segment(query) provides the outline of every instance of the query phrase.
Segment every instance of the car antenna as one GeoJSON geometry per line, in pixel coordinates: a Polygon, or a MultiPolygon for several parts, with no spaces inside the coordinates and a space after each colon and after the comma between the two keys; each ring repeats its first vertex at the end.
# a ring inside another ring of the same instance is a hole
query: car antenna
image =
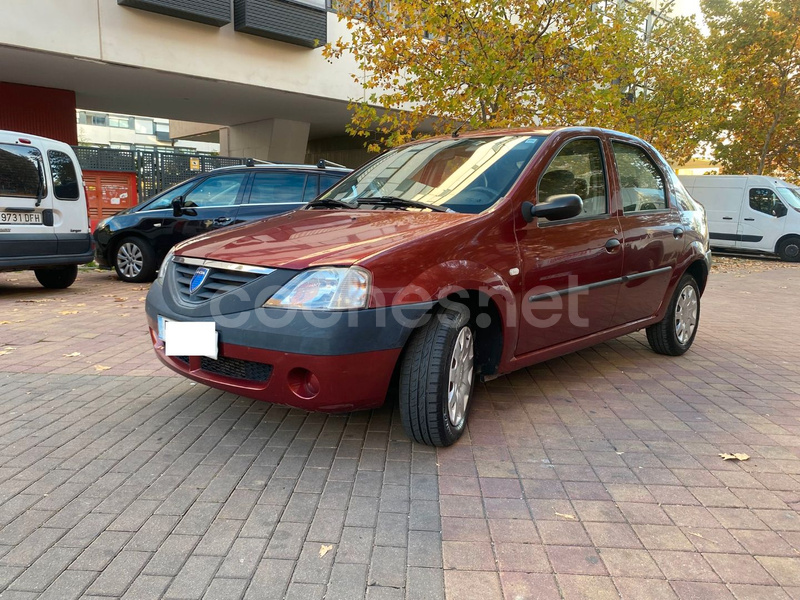
{"type": "Polygon", "coordinates": [[[453,138],[457,138],[459,137],[459,133],[461,130],[465,125],[465,123],[463,123],[460,125],[453,131],[452,136],[453,138]]]}

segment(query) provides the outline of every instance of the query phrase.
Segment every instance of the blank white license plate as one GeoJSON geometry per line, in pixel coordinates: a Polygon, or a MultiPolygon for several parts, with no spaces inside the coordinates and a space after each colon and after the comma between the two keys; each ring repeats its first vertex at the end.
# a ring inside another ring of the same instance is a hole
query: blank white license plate
{"type": "Polygon", "coordinates": [[[215,329],[215,322],[184,322],[168,320],[158,316],[158,337],[165,342],[165,355],[170,356],[205,356],[216,360],[218,356],[218,333],[215,329]]]}
{"type": "Polygon", "coordinates": [[[42,214],[39,212],[18,212],[14,211],[0,210],[0,224],[42,224],[42,214]]]}

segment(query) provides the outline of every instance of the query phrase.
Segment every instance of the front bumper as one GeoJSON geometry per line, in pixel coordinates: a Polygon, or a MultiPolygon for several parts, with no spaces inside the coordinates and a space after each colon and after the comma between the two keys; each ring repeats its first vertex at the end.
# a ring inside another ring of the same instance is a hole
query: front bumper
{"type": "Polygon", "coordinates": [[[158,358],[172,370],[201,383],[248,397],[304,409],[334,412],[373,408],[383,404],[398,359],[409,336],[433,306],[432,302],[385,308],[333,313],[269,308],[262,308],[218,315],[187,314],[172,302],[166,302],[161,284],[155,281],[148,295],[146,308],[151,337],[158,358]],[[166,356],[163,342],[156,336],[158,315],[177,321],[214,321],[220,342],[218,359],[166,356]]]}

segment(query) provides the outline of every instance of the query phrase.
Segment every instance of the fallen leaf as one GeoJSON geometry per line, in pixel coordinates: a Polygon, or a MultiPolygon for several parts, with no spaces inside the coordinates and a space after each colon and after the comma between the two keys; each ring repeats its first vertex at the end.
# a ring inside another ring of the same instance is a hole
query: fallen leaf
{"type": "Polygon", "coordinates": [[[555,512],[555,515],[563,518],[572,520],[576,520],[576,518],[574,515],[555,512]]]}
{"type": "Polygon", "coordinates": [[[719,456],[723,458],[724,461],[731,460],[746,461],[751,457],[744,453],[733,453],[735,454],[727,453],[720,453],[719,456]]]}
{"type": "Polygon", "coordinates": [[[110,367],[98,364],[96,365],[94,365],[95,370],[99,372],[107,370],[108,370],[112,367],[110,367]]]}
{"type": "Polygon", "coordinates": [[[127,299],[127,297],[115,297],[114,300],[116,302],[125,302],[127,299]]]}
{"type": "Polygon", "coordinates": [[[69,358],[81,356],[81,353],[79,352],[73,352],[71,353],[62,355],[65,357],[67,357],[69,358]]]}
{"type": "Polygon", "coordinates": [[[58,314],[65,315],[78,314],[78,311],[62,311],[58,314]]]}
{"type": "Polygon", "coordinates": [[[9,351],[2,350],[4,351],[0,351],[0,356],[6,355],[12,353],[9,351]]]}
{"type": "Polygon", "coordinates": [[[321,545],[319,552],[319,557],[323,557],[334,547],[331,545],[321,545]]]}
{"type": "Polygon", "coordinates": [[[87,305],[84,303],[79,303],[74,306],[78,307],[84,307],[87,305]]]}
{"type": "Polygon", "coordinates": [[[9,321],[0,321],[0,325],[7,325],[12,323],[9,321]]]}

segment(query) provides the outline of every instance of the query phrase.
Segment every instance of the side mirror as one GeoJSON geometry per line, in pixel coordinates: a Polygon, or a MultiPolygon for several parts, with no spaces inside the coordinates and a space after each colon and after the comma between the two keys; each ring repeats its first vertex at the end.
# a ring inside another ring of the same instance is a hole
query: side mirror
{"type": "Polygon", "coordinates": [[[530,202],[524,202],[522,205],[522,214],[526,222],[532,222],[534,218],[544,218],[551,221],[567,219],[580,215],[583,210],[583,202],[579,195],[573,194],[563,194],[548,197],[545,201],[534,205],[530,202]]]}
{"type": "Polygon", "coordinates": [[[183,209],[184,205],[184,200],[182,196],[178,196],[172,200],[171,207],[172,205],[173,215],[175,217],[181,217],[184,213],[183,209]]]}
{"type": "Polygon", "coordinates": [[[781,202],[776,202],[774,206],[773,211],[774,216],[780,218],[785,216],[788,214],[788,210],[786,206],[781,202]]]}

